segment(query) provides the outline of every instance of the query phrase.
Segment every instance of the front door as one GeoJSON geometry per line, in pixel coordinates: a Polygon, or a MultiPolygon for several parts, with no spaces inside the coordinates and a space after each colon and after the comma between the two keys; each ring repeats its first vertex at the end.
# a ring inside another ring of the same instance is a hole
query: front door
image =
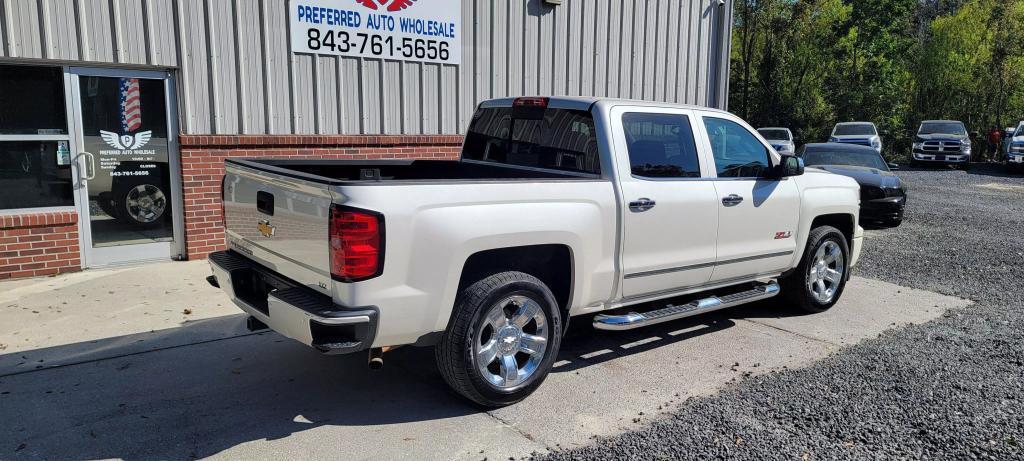
{"type": "Polygon", "coordinates": [[[711,275],[715,261],[718,214],[715,187],[709,176],[714,171],[701,162],[694,136],[694,113],[690,110],[619,106],[611,111],[616,152],[628,152],[628,165],[622,156],[617,156],[619,177],[624,205],[622,260],[623,269],[622,294],[624,298],[637,298],[667,294],[706,283],[711,275]]]}
{"type": "Polygon", "coordinates": [[[703,134],[714,161],[716,178],[713,182],[717,195],[718,221],[717,261],[710,282],[722,283],[764,275],[774,275],[791,266],[796,247],[800,201],[799,191],[793,178],[772,179],[768,177],[769,170],[776,161],[771,150],[740,121],[727,114],[706,113],[702,116],[703,134]]]}
{"type": "Polygon", "coordinates": [[[76,188],[84,264],[91,267],[154,260],[166,260],[179,253],[180,219],[176,220],[177,196],[176,129],[171,116],[174,105],[172,82],[167,72],[118,71],[72,68],[70,72],[73,104],[77,122],[76,141],[79,176],[76,188]]]}

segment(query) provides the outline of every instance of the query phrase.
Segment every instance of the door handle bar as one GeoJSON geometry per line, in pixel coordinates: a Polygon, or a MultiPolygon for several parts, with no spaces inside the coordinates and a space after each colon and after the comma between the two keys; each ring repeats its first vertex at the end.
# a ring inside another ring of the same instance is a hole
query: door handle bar
{"type": "Polygon", "coordinates": [[[722,198],[723,205],[728,206],[734,206],[742,202],[744,198],[736,194],[731,194],[722,198]]]}
{"type": "Polygon", "coordinates": [[[630,202],[629,205],[630,210],[636,212],[641,212],[648,211],[656,205],[655,201],[648,198],[640,198],[630,202]]]}
{"type": "Polygon", "coordinates": [[[91,180],[95,178],[95,158],[92,153],[83,151],[79,154],[85,157],[86,163],[85,174],[83,179],[87,180],[91,180]]]}

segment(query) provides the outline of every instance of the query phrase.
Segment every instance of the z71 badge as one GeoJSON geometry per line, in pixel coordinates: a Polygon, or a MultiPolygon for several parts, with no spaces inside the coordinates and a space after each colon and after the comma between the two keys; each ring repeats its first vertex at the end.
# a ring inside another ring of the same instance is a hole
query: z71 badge
{"type": "Polygon", "coordinates": [[[786,231],[782,232],[776,232],[774,238],[775,239],[781,239],[790,238],[791,236],[791,231],[786,231]]]}
{"type": "Polygon", "coordinates": [[[257,227],[261,234],[265,237],[270,237],[274,236],[275,232],[275,227],[270,224],[269,220],[260,220],[257,227]]]}

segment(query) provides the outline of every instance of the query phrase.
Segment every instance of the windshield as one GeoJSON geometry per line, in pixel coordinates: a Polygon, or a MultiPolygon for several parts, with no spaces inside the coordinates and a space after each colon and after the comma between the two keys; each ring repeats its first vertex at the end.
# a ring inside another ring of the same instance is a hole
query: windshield
{"type": "Polygon", "coordinates": [[[756,130],[767,140],[790,140],[789,134],[787,130],[779,129],[760,129],[756,130]]]}
{"type": "Polygon", "coordinates": [[[865,167],[873,168],[883,170],[888,170],[887,166],[879,154],[871,150],[861,150],[859,149],[855,151],[849,150],[806,150],[802,157],[806,166],[827,165],[841,165],[865,167]]]}
{"type": "Polygon", "coordinates": [[[1020,136],[1024,136],[1024,124],[1023,124],[1019,126],[1018,127],[1014,135],[1014,137],[1020,136]]]}
{"type": "Polygon", "coordinates": [[[966,135],[966,131],[964,125],[959,122],[927,122],[922,124],[919,130],[919,134],[927,135],[928,134],[941,134],[966,135]]]}
{"type": "Polygon", "coordinates": [[[837,124],[834,129],[833,134],[836,135],[867,135],[872,136],[876,134],[875,128],[873,125],[866,123],[857,123],[855,124],[837,124]]]}

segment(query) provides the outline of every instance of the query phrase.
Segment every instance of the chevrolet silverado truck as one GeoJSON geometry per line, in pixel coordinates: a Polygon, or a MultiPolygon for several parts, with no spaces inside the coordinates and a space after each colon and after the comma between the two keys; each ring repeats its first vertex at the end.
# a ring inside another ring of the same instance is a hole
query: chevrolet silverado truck
{"type": "Polygon", "coordinates": [[[969,135],[963,123],[959,121],[943,120],[927,120],[922,122],[912,144],[912,153],[911,162],[912,166],[920,166],[928,164],[953,165],[959,166],[965,170],[969,169],[970,163],[972,146],[969,135]]]}
{"type": "Polygon", "coordinates": [[[570,317],[584,318],[600,330],[625,330],[686,317],[783,294],[791,305],[808,313],[830,309],[839,299],[861,249],[862,229],[858,224],[859,188],[854,179],[804,167],[797,157],[778,154],[754,129],[731,113],[699,107],[635,101],[569,97],[526,97],[482,101],[471,120],[459,161],[227,159],[223,188],[227,250],[210,254],[211,278],[249,316],[250,329],[269,328],[326,354],[367,352],[371,364],[381,365],[385,350],[404,345],[434,346],[437,365],[446,382],[460,395],[488,408],[507,405],[525,398],[542,383],[556,359],[570,317]]]}

